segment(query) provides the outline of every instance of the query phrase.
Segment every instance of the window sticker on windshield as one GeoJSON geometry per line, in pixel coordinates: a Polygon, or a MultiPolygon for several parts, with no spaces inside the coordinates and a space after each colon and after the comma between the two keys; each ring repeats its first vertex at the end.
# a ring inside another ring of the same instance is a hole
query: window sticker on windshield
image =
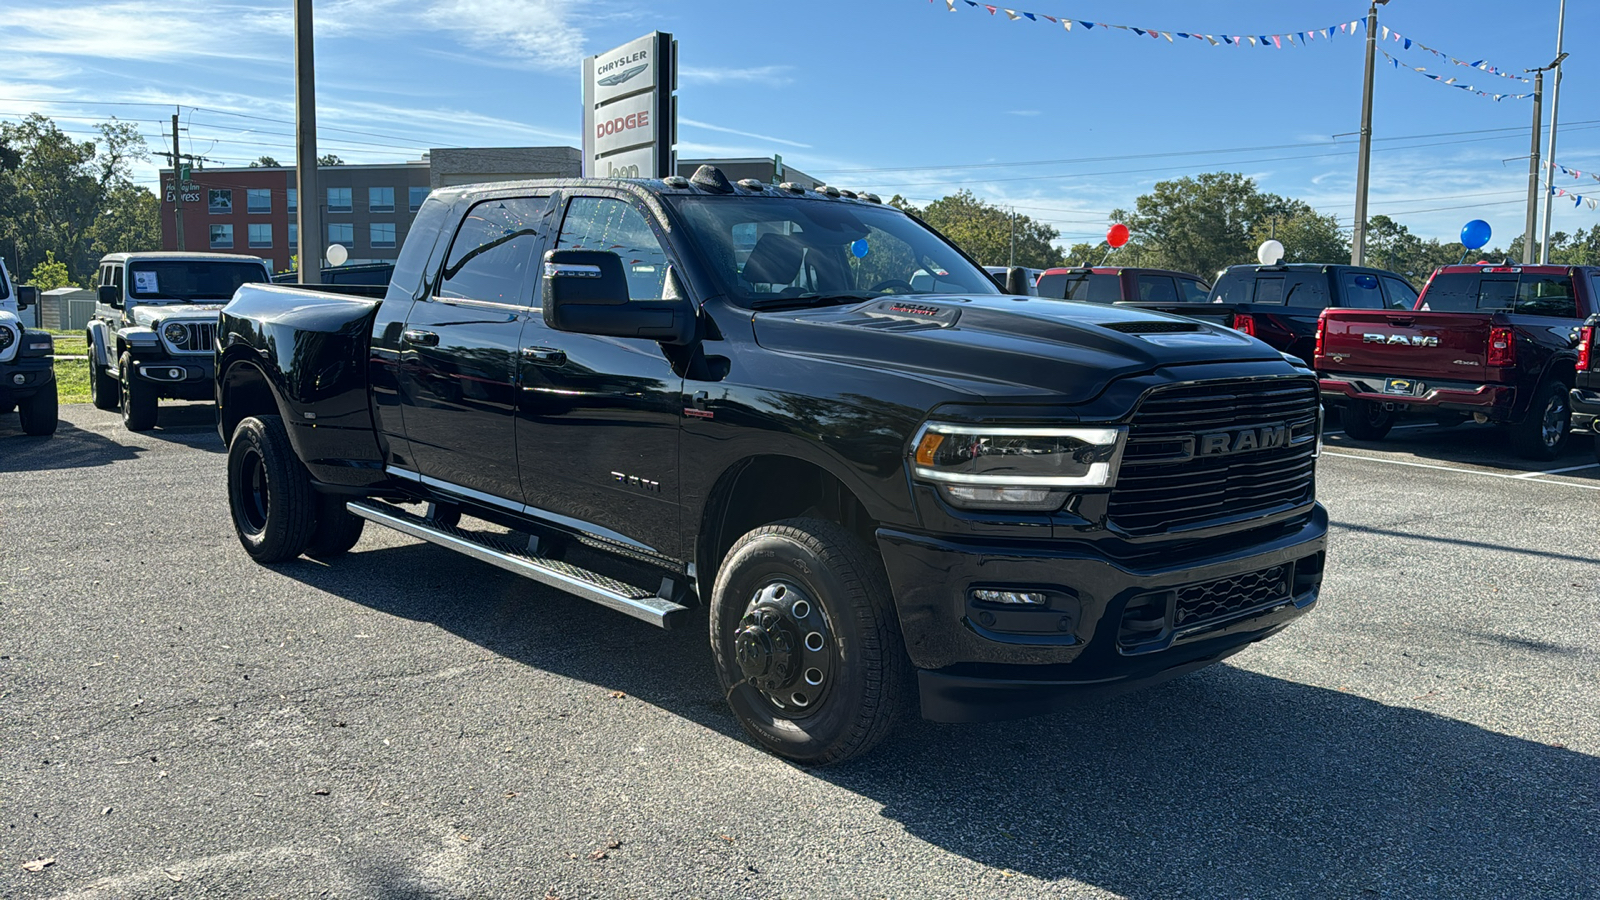
{"type": "Polygon", "coordinates": [[[135,291],[138,293],[151,294],[159,292],[157,272],[153,271],[134,271],[135,291]]]}

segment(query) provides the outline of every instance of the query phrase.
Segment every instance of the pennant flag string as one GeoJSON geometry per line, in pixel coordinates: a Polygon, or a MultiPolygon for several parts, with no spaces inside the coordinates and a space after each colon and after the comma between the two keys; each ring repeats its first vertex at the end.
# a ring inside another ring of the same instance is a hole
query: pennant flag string
{"type": "MultiPolygon", "coordinates": [[[[1237,35],[1215,34],[1188,31],[1162,30],[1070,18],[1001,7],[973,0],[943,0],[949,12],[954,13],[963,8],[980,9],[997,18],[1003,12],[1007,21],[1027,21],[1039,24],[1060,25],[1066,32],[1072,32],[1076,25],[1086,32],[1096,28],[1121,30],[1140,36],[1175,43],[1180,39],[1201,41],[1213,46],[1285,48],[1310,45],[1319,34],[1325,40],[1331,40],[1335,34],[1354,36],[1365,30],[1365,19],[1357,19],[1322,28],[1273,34],[1237,35]]],[[[1470,61],[1454,57],[1411,38],[1406,37],[1386,26],[1380,26],[1382,41],[1399,43],[1407,50],[1415,47],[1456,65],[1476,69],[1491,75],[1531,84],[1528,78],[1509,72],[1482,59],[1470,61]]],[[[1502,93],[1495,99],[1526,96],[1502,93]]],[[[1486,96],[1496,96],[1491,92],[1479,92],[1486,96]]],[[[929,0],[930,5],[940,0],[929,0]]]]}
{"type": "Polygon", "coordinates": [[[1453,76],[1447,77],[1429,72],[1425,67],[1407,66],[1386,51],[1380,51],[1393,68],[1410,70],[1438,83],[1466,91],[1498,102],[1504,99],[1524,99],[1532,96],[1532,93],[1522,93],[1516,94],[1487,92],[1468,84],[1457,83],[1458,79],[1453,76]]]}
{"type": "Polygon", "coordinates": [[[1574,209],[1585,205],[1591,210],[1600,209],[1600,198],[1582,195],[1559,188],[1550,187],[1549,191],[1553,197],[1572,197],[1574,209]]]}
{"type": "Polygon", "coordinates": [[[1600,182],[1600,174],[1590,172],[1586,173],[1556,164],[1550,161],[1545,162],[1546,167],[1554,168],[1560,170],[1562,173],[1570,175],[1575,179],[1580,179],[1586,175],[1597,182],[1600,182]]]}

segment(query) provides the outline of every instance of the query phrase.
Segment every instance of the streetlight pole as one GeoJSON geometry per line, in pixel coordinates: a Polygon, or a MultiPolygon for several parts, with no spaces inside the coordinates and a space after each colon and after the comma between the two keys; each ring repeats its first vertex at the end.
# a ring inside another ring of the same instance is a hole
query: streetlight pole
{"type": "Polygon", "coordinates": [[[1555,71],[1552,92],[1552,109],[1550,121],[1550,130],[1546,155],[1547,176],[1543,210],[1543,223],[1539,259],[1540,264],[1548,264],[1548,249],[1550,230],[1551,209],[1553,198],[1553,181],[1559,105],[1559,94],[1562,77],[1560,62],[1566,55],[1563,50],[1565,0],[1561,0],[1558,16],[1557,60],[1553,65],[1555,71]]]}
{"type": "Polygon", "coordinates": [[[295,43],[296,160],[298,256],[299,284],[319,284],[324,247],[318,184],[312,6],[312,0],[295,0],[295,43]]]}
{"type": "Polygon", "coordinates": [[[1364,265],[1364,245],[1367,222],[1367,204],[1372,133],[1371,125],[1376,48],[1377,6],[1387,4],[1388,0],[1372,0],[1366,21],[1367,37],[1356,195],[1356,201],[1352,242],[1351,265],[1364,265]]]}

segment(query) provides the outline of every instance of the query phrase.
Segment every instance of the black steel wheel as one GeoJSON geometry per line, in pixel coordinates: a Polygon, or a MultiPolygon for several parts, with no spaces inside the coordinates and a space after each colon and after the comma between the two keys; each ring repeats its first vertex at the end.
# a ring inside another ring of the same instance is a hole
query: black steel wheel
{"type": "Polygon", "coordinates": [[[801,518],[778,522],[752,531],[734,542],[719,571],[713,592],[710,622],[712,647],[719,675],[736,718],[758,743],[773,753],[804,764],[827,764],[855,757],[877,745],[906,711],[913,693],[912,670],[904,649],[881,560],[843,527],[823,520],[801,518]]]}
{"type": "Polygon", "coordinates": [[[132,360],[129,353],[124,352],[119,359],[120,377],[119,399],[122,418],[127,429],[136,432],[147,431],[156,425],[158,413],[158,397],[154,386],[134,377],[132,360]]]}
{"type": "Polygon", "coordinates": [[[294,455],[280,416],[248,417],[239,424],[228,447],[227,482],[230,509],[241,545],[259,563],[274,563],[298,557],[310,544],[316,531],[317,498],[304,467],[294,455]]]}
{"type": "Polygon", "coordinates": [[[1549,461],[1558,458],[1564,450],[1571,426],[1570,388],[1559,380],[1550,380],[1540,386],[1523,422],[1511,427],[1511,437],[1514,448],[1520,457],[1537,461],[1549,461]]]}
{"type": "Polygon", "coordinates": [[[94,347],[92,340],[87,344],[89,360],[89,378],[91,401],[96,408],[109,411],[119,409],[121,392],[118,380],[96,363],[94,347]]]}
{"type": "Polygon", "coordinates": [[[317,496],[318,508],[314,533],[304,552],[310,558],[325,561],[337,558],[352,549],[362,536],[366,519],[349,513],[346,507],[347,498],[343,495],[323,494],[317,496]]]}
{"type": "Polygon", "coordinates": [[[53,380],[48,386],[35,392],[33,396],[17,404],[22,429],[26,434],[34,436],[50,436],[57,430],[59,401],[57,384],[53,380]]]}
{"type": "Polygon", "coordinates": [[[1384,439],[1394,425],[1394,412],[1385,409],[1380,403],[1356,400],[1345,404],[1341,411],[1341,422],[1343,431],[1350,437],[1359,440],[1375,441],[1384,439]]]}

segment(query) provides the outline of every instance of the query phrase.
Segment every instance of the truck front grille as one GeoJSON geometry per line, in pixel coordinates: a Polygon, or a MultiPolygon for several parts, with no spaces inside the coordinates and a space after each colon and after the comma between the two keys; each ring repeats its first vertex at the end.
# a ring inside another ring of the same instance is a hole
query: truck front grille
{"type": "Polygon", "coordinates": [[[215,351],[216,324],[212,322],[186,323],[189,339],[187,344],[183,347],[178,349],[178,352],[189,353],[211,353],[215,351]]]}
{"type": "Polygon", "coordinates": [[[1317,382],[1307,378],[1214,381],[1152,390],[1143,399],[1133,416],[1119,476],[1108,502],[1108,519],[1113,527],[1132,536],[1147,536],[1257,518],[1310,504],[1314,498],[1314,471],[1319,401],[1317,382]],[[1277,441],[1263,450],[1253,444],[1277,441]],[[1216,444],[1225,440],[1230,446],[1219,451],[1216,444]]]}
{"type": "Polygon", "coordinates": [[[1235,613],[1261,606],[1276,600],[1287,600],[1290,595],[1289,578],[1290,566],[1280,565],[1259,571],[1184,587],[1178,590],[1173,626],[1179,629],[1225,617],[1235,613]]]}

